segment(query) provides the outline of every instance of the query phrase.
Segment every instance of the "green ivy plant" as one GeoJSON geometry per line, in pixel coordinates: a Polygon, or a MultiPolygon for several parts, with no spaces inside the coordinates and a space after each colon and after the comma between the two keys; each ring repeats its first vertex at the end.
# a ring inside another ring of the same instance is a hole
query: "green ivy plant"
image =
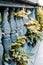
{"type": "Polygon", "coordinates": [[[41,27],[40,28],[41,31],[43,31],[43,8],[42,7],[38,7],[37,10],[37,19],[39,22],[41,27]]]}
{"type": "MultiPolygon", "coordinates": [[[[11,59],[17,63],[17,65],[25,65],[30,62],[31,62],[29,58],[29,54],[28,56],[25,51],[23,50],[25,49],[21,50],[23,49],[19,50],[21,48],[19,47],[23,47],[21,46],[25,44],[24,42],[26,38],[24,37],[22,37],[18,39],[16,43],[13,43],[10,51],[10,55],[11,59]]],[[[34,55],[32,54],[30,53],[30,55],[34,55]]]]}
{"type": "Polygon", "coordinates": [[[32,18],[30,18],[29,22],[25,23],[24,26],[26,26],[27,30],[26,34],[25,35],[27,39],[28,43],[29,46],[30,44],[34,47],[39,39],[40,41],[41,39],[41,34],[40,29],[40,25],[38,21],[32,18]]]}

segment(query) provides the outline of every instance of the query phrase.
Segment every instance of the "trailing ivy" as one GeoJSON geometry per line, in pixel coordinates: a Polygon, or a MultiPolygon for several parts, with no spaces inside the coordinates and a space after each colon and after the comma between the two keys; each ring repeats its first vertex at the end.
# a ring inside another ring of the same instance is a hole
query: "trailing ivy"
{"type": "Polygon", "coordinates": [[[11,59],[15,62],[16,60],[17,65],[26,65],[30,62],[31,62],[29,58],[29,55],[32,56],[30,55],[34,55],[30,53],[31,54],[27,55],[25,51],[24,52],[24,48],[23,50],[21,49],[22,50],[18,50],[22,47],[23,48],[22,44],[23,45],[26,43],[24,43],[26,39],[26,37],[22,37],[18,39],[16,43],[13,43],[10,51],[10,55],[11,59]]]}
{"type": "Polygon", "coordinates": [[[38,40],[41,40],[41,34],[40,29],[40,25],[38,21],[32,18],[30,18],[29,22],[25,23],[24,26],[26,26],[27,30],[26,34],[25,35],[27,39],[28,45],[31,44],[33,48],[35,46],[38,40]]]}

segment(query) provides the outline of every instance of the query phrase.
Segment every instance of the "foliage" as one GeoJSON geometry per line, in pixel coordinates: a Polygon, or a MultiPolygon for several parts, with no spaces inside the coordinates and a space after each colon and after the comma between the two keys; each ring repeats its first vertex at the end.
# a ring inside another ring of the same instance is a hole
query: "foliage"
{"type": "Polygon", "coordinates": [[[27,33],[25,35],[27,38],[27,40],[29,43],[30,44],[34,47],[36,45],[37,41],[41,39],[40,36],[41,32],[40,31],[40,25],[38,21],[32,18],[30,18],[29,22],[25,23],[24,26],[26,26],[27,30],[27,33]]]}
{"type": "Polygon", "coordinates": [[[40,28],[41,31],[43,31],[43,8],[42,7],[38,7],[37,10],[37,18],[39,22],[41,27],[40,28]]]}
{"type": "Polygon", "coordinates": [[[27,15],[31,14],[31,11],[29,10],[25,11],[24,7],[23,9],[22,9],[17,12],[13,12],[15,16],[17,16],[21,18],[23,18],[21,17],[27,18],[27,15]]]}
{"type": "Polygon", "coordinates": [[[22,42],[24,42],[26,38],[24,37],[22,37],[18,39],[16,43],[13,43],[10,51],[10,56],[12,60],[17,62],[17,65],[21,64],[19,65],[25,65],[29,62],[30,62],[29,56],[26,54],[24,50],[19,51],[21,50],[19,50],[22,45],[24,45],[24,43],[22,42]]]}

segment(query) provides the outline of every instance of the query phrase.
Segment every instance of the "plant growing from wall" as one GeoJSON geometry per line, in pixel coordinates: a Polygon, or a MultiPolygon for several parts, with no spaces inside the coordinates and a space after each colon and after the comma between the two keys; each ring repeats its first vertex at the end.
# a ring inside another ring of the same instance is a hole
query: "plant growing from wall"
{"type": "Polygon", "coordinates": [[[18,12],[13,12],[15,16],[22,18],[29,18],[26,16],[31,14],[31,11],[29,10],[26,11],[23,7],[23,9],[16,11],[18,12]]]}
{"type": "Polygon", "coordinates": [[[39,22],[41,27],[40,28],[41,31],[43,31],[43,8],[42,7],[38,7],[37,10],[37,19],[39,22]]]}
{"type": "Polygon", "coordinates": [[[26,54],[24,50],[20,50],[22,51],[18,50],[20,49],[21,46],[22,48],[22,44],[23,46],[26,38],[26,37],[22,37],[18,39],[16,43],[13,43],[10,51],[10,55],[11,59],[17,63],[17,65],[25,65],[30,62],[31,62],[28,55],[26,54]]]}
{"type": "Polygon", "coordinates": [[[32,18],[30,18],[29,22],[25,23],[24,26],[26,26],[27,30],[27,33],[24,35],[27,37],[28,45],[30,44],[34,47],[36,45],[37,41],[41,39],[40,36],[41,32],[40,31],[40,25],[38,21],[32,18]]]}

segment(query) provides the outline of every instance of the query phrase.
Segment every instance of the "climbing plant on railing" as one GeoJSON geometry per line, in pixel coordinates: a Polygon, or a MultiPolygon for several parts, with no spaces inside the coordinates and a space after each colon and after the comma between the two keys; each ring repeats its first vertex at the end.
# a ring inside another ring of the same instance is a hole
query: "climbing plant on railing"
{"type": "Polygon", "coordinates": [[[27,29],[27,33],[24,35],[27,37],[28,45],[30,44],[34,47],[36,45],[37,41],[41,39],[40,34],[41,34],[40,29],[40,25],[38,21],[32,18],[30,18],[29,22],[25,23],[24,25],[25,25],[27,29]]]}
{"type": "Polygon", "coordinates": [[[42,7],[38,7],[37,10],[37,19],[39,22],[41,27],[40,28],[41,31],[43,31],[43,8],[42,7]]]}
{"type": "Polygon", "coordinates": [[[24,43],[25,45],[25,41],[26,37],[22,37],[18,39],[16,43],[13,43],[10,51],[10,55],[11,59],[17,63],[17,65],[27,65],[27,63],[31,62],[29,58],[29,57],[24,50],[24,49],[22,51],[22,48],[20,52],[20,47],[22,47],[23,48],[24,43]]]}
{"type": "MultiPolygon", "coordinates": [[[[10,51],[10,58],[15,62],[17,63],[17,65],[27,65],[28,63],[31,62],[30,58],[29,58],[29,55],[25,51],[24,49],[21,49],[22,48],[24,47],[25,41],[26,43],[28,42],[28,45],[31,44],[34,47],[36,44],[38,40],[41,40],[40,34],[41,35],[41,32],[40,32],[40,25],[39,22],[36,20],[35,19],[31,18],[30,19],[29,22],[25,23],[24,26],[26,26],[27,30],[26,34],[24,35],[25,37],[18,37],[17,41],[16,42],[12,44],[12,46],[10,51]],[[20,49],[21,49],[21,50],[20,49]]],[[[19,12],[16,13],[16,12],[14,12],[14,15],[16,15],[18,17],[22,18],[22,17],[27,17],[27,15],[26,12],[24,10],[20,10],[19,12]]],[[[30,55],[33,55],[33,54],[30,54],[30,55]]]]}
{"type": "Polygon", "coordinates": [[[31,11],[27,9],[27,12],[24,8],[16,12],[13,12],[15,16],[22,18],[25,17],[23,18],[27,18],[27,15],[31,14],[31,11]]]}

